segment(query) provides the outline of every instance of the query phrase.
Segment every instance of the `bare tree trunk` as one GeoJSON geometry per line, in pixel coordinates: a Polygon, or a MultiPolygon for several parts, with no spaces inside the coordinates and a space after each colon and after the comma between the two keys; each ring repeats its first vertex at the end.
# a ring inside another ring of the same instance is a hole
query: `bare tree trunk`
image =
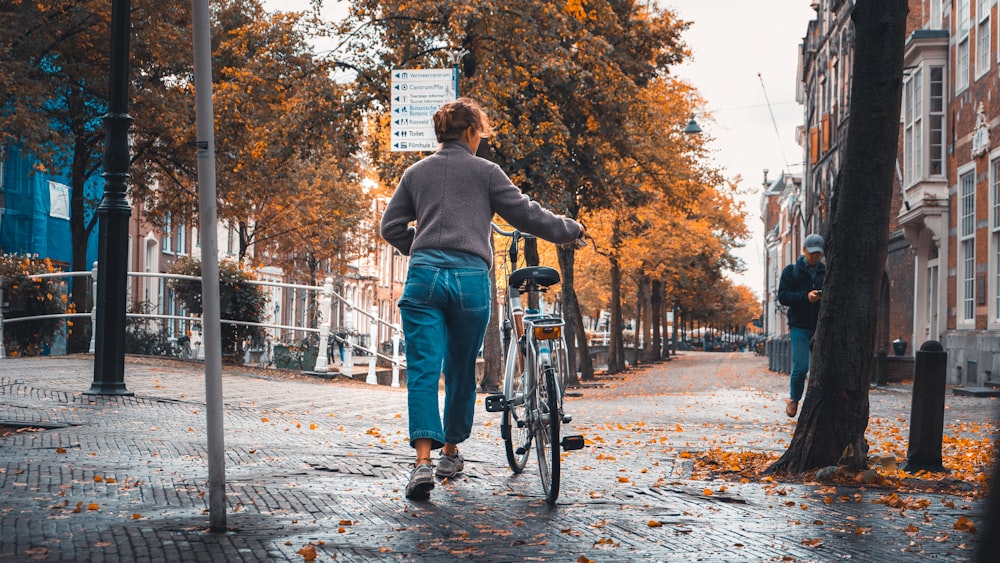
{"type": "Polygon", "coordinates": [[[852,15],[856,36],[848,134],[835,208],[826,247],[828,267],[813,353],[808,389],[795,433],[786,453],[766,471],[803,472],[810,469],[839,464],[854,468],[867,467],[867,443],[864,436],[869,416],[868,395],[879,292],[887,252],[889,216],[899,132],[903,54],[908,8],[907,0],[857,0],[852,15]]]}

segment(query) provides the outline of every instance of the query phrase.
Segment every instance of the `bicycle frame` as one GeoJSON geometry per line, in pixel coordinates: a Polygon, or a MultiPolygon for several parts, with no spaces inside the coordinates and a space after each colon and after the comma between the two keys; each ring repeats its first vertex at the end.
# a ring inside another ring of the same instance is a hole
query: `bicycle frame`
{"type": "Polygon", "coordinates": [[[501,432],[509,465],[515,473],[523,472],[531,447],[534,443],[539,465],[539,471],[547,502],[553,505],[558,495],[560,475],[560,450],[573,450],[583,448],[583,436],[566,436],[560,440],[560,426],[572,419],[563,412],[564,384],[569,365],[567,348],[563,334],[565,323],[559,314],[546,312],[543,296],[547,289],[560,281],[559,273],[550,267],[530,267],[517,269],[517,246],[520,239],[530,237],[517,231],[505,232],[494,225],[495,232],[512,238],[508,256],[510,265],[503,318],[503,335],[506,357],[503,394],[486,397],[487,411],[502,412],[501,432]],[[523,307],[522,296],[527,297],[529,309],[523,307]]]}

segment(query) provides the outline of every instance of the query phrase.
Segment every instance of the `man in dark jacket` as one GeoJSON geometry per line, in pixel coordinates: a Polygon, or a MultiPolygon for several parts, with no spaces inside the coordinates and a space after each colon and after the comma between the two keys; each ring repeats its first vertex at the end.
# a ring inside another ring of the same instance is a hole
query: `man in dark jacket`
{"type": "Polygon", "coordinates": [[[796,262],[785,267],[780,278],[778,293],[778,301],[787,308],[787,316],[791,341],[792,365],[790,377],[790,397],[786,402],[786,414],[790,417],[795,417],[798,411],[798,404],[802,396],[809,367],[811,340],[816,328],[826,268],[822,261],[824,253],[824,240],[819,234],[810,234],[805,238],[802,255],[796,262]]]}

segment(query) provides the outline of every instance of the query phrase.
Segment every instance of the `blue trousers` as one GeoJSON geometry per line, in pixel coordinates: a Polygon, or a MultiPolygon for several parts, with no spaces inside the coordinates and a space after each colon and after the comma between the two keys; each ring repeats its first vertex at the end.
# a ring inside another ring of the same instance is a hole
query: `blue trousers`
{"type": "Polygon", "coordinates": [[[814,331],[808,329],[796,327],[790,327],[791,349],[792,364],[790,378],[790,398],[797,402],[801,400],[810,366],[810,351],[811,341],[814,331]]]}
{"type": "Polygon", "coordinates": [[[457,444],[467,439],[471,433],[476,396],[476,361],[490,317],[490,285],[488,271],[453,269],[411,264],[399,305],[406,344],[409,435],[411,446],[419,438],[431,438],[433,448],[440,448],[445,442],[457,444]],[[439,410],[438,391],[442,371],[445,379],[445,396],[443,420],[439,410]]]}

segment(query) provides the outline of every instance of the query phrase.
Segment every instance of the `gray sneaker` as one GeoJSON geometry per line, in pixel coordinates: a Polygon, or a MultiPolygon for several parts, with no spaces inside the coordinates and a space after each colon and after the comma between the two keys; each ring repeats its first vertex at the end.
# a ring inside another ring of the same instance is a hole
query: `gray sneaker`
{"type": "Polygon", "coordinates": [[[427,500],[430,495],[430,491],[434,488],[435,484],[433,473],[433,467],[428,464],[418,464],[413,469],[405,492],[405,496],[410,499],[417,500],[427,500]]]}
{"type": "Polygon", "coordinates": [[[464,457],[457,451],[454,455],[441,454],[435,473],[438,478],[450,478],[455,476],[464,470],[464,457]]]}

